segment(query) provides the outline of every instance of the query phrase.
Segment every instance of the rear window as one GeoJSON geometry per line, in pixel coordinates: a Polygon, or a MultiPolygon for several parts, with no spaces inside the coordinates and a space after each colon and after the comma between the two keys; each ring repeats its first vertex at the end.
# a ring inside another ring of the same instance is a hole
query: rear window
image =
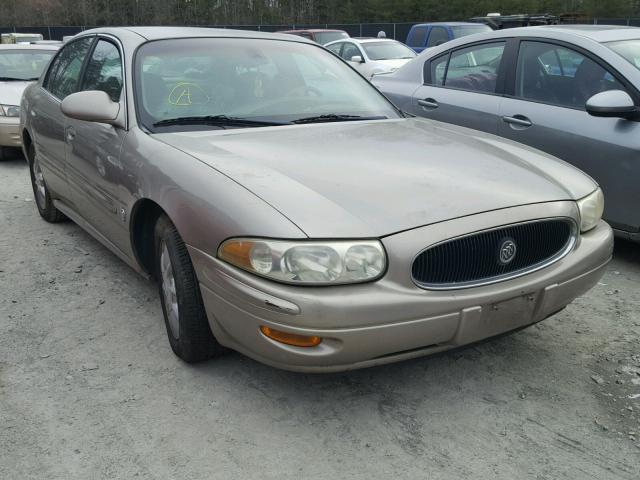
{"type": "Polygon", "coordinates": [[[349,35],[345,32],[315,32],[315,40],[319,43],[323,45],[340,39],[349,38],[349,35]]]}
{"type": "Polygon", "coordinates": [[[453,38],[459,38],[470,35],[479,33],[483,33],[493,31],[489,26],[482,24],[477,25],[461,26],[453,26],[451,27],[453,34],[453,38]]]}
{"type": "Polygon", "coordinates": [[[612,50],[624,58],[628,61],[638,69],[640,70],[640,39],[633,40],[629,40],[606,43],[605,45],[612,50]]]}
{"type": "Polygon", "coordinates": [[[410,37],[409,41],[409,45],[413,47],[420,47],[424,46],[426,39],[426,35],[427,31],[426,27],[415,27],[410,37]]]}

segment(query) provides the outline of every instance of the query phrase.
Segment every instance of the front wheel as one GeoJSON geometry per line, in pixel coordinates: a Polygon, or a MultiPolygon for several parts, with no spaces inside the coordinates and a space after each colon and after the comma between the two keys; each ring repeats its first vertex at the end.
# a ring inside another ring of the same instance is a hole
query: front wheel
{"type": "Polygon", "coordinates": [[[200,293],[200,288],[186,247],[176,228],[164,214],[157,222],[155,229],[156,261],[156,274],[167,332],[171,348],[177,356],[189,363],[199,362],[215,356],[223,350],[212,334],[207,318],[200,293]]]}

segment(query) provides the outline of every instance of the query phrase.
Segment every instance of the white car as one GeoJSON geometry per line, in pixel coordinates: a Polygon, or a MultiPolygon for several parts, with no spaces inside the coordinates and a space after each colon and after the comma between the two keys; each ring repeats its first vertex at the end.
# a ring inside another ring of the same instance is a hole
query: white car
{"type": "Polygon", "coordinates": [[[0,49],[0,161],[12,150],[18,151],[22,144],[19,132],[20,103],[23,92],[29,83],[39,79],[42,72],[58,49],[57,45],[1,44],[0,49]]]}
{"type": "Polygon", "coordinates": [[[374,75],[382,73],[389,73],[395,71],[417,55],[414,51],[402,43],[395,40],[383,38],[349,38],[328,43],[325,47],[348,62],[365,77],[369,79],[374,75]]]}

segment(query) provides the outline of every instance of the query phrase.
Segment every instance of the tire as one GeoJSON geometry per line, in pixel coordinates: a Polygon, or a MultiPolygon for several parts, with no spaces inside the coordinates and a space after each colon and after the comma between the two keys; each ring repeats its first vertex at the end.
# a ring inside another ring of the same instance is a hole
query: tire
{"type": "Polygon", "coordinates": [[[223,349],[214,337],[211,331],[201,297],[200,288],[186,247],[176,228],[166,216],[162,214],[155,225],[155,267],[164,318],[170,345],[174,353],[187,363],[195,363],[209,359],[222,353],[223,349]]]}
{"type": "Polygon", "coordinates": [[[67,220],[67,217],[54,206],[48,190],[36,155],[34,145],[28,147],[28,158],[30,173],[32,187],[34,194],[34,199],[40,215],[44,220],[50,223],[56,223],[67,220]]]}

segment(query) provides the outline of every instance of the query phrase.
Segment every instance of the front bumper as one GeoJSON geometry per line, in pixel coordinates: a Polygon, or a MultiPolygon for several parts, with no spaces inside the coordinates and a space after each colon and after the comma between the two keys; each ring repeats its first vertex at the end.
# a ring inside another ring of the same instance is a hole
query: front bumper
{"type": "Polygon", "coordinates": [[[0,117],[0,146],[20,148],[22,144],[19,129],[19,117],[0,117]]]}
{"type": "Polygon", "coordinates": [[[439,291],[425,290],[416,286],[410,278],[410,266],[414,255],[428,245],[469,232],[549,216],[577,217],[574,202],[557,202],[552,204],[526,206],[471,216],[420,228],[383,238],[383,242],[389,255],[389,268],[384,278],[376,282],[358,285],[326,287],[300,287],[278,284],[241,271],[193,247],[189,249],[200,282],[202,295],[212,331],[220,343],[264,363],[288,370],[323,372],[347,370],[391,362],[434,353],[474,342],[535,323],[557,312],[597,283],[612,255],[613,237],[610,227],[603,221],[593,230],[581,236],[572,251],[559,261],[539,271],[496,284],[459,290],[439,291]],[[324,338],[317,347],[303,348],[282,344],[265,337],[258,328],[263,325],[281,331],[324,338]]]}

